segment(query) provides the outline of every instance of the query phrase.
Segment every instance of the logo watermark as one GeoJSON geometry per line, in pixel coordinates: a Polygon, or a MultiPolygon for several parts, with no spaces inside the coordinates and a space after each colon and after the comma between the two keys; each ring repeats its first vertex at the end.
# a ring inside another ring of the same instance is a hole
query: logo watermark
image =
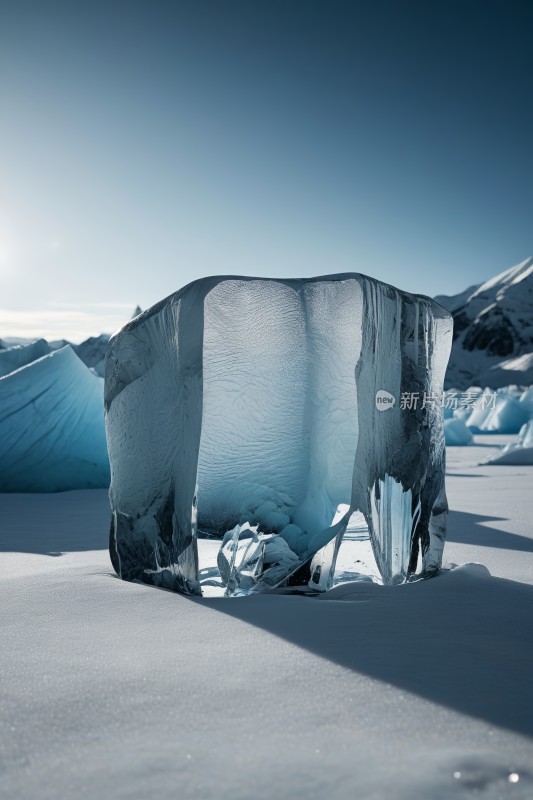
{"type": "Polygon", "coordinates": [[[375,401],[376,408],[380,411],[385,411],[393,408],[396,402],[396,398],[392,394],[385,390],[381,389],[376,392],[375,401]]]}
{"type": "MultiPolygon", "coordinates": [[[[480,410],[495,408],[497,392],[485,391],[481,393],[468,391],[462,393],[453,391],[437,394],[414,392],[401,392],[398,407],[402,410],[422,410],[429,407],[436,407],[454,411],[459,409],[480,410]]],[[[396,397],[386,390],[381,389],[376,392],[375,404],[378,411],[385,411],[394,407],[396,403],[396,397]]]]}

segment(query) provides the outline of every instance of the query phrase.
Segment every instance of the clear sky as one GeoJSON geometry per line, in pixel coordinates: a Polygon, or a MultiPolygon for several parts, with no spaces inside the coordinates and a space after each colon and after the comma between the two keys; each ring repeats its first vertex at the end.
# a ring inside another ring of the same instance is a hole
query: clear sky
{"type": "Polygon", "coordinates": [[[168,3],[0,0],[0,336],[41,334],[76,339],[121,326],[138,302],[143,309],[197,277],[223,273],[292,277],[358,270],[411,291],[431,294],[457,292],[533,255],[533,60],[533,4],[528,0],[448,0],[347,2],[300,0],[187,0],[168,3]]]}

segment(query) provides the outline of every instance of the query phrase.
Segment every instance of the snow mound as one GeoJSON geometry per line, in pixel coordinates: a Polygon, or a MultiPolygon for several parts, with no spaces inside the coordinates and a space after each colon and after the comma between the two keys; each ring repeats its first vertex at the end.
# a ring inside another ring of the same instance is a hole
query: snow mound
{"type": "Polygon", "coordinates": [[[82,363],[70,346],[65,346],[23,366],[0,378],[0,492],[48,492],[79,488],[95,488],[108,486],[110,477],[106,446],[103,413],[103,381],[82,363]]]}

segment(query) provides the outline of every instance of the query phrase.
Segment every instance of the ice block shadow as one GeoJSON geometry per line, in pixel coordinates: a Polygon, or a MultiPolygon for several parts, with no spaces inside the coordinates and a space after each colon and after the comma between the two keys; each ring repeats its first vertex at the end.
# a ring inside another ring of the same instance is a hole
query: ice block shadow
{"type": "Polygon", "coordinates": [[[1,495],[0,522],[0,552],[10,552],[29,553],[58,556],[66,552],[77,552],[108,549],[110,508],[106,489],[97,490],[78,490],[61,493],[37,494],[14,493],[1,495]]]}
{"type": "Polygon", "coordinates": [[[449,511],[448,522],[449,527],[447,537],[448,541],[458,543],[501,549],[514,550],[520,552],[533,552],[533,539],[525,536],[486,526],[482,523],[497,521],[502,521],[506,518],[480,515],[467,512],[449,511]]]}
{"type": "MultiPolygon", "coordinates": [[[[197,602],[210,606],[214,612],[225,614],[262,629],[343,667],[405,690],[446,708],[528,736],[533,736],[533,692],[531,678],[533,667],[533,642],[527,633],[532,628],[533,586],[491,577],[473,577],[459,569],[430,580],[398,587],[382,587],[371,584],[354,584],[351,599],[338,601],[268,594],[252,596],[241,600],[190,598],[191,602],[197,602]]],[[[253,631],[249,643],[253,647],[253,631]]]]}

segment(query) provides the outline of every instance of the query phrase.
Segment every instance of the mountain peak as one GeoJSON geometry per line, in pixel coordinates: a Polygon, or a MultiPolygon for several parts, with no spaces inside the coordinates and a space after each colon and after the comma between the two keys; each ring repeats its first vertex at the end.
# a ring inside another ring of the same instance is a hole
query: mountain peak
{"type": "Polygon", "coordinates": [[[517,265],[506,270],[482,284],[478,288],[473,296],[484,294],[496,290],[503,290],[511,286],[515,286],[533,276],[533,257],[529,257],[517,265]]]}
{"type": "Polygon", "coordinates": [[[530,257],[481,284],[452,297],[443,296],[434,298],[452,312],[454,320],[454,342],[447,375],[447,384],[462,389],[474,383],[494,388],[513,383],[533,383],[533,369],[528,366],[524,373],[521,366],[529,365],[531,360],[520,358],[533,352],[533,258],[530,257]]]}

